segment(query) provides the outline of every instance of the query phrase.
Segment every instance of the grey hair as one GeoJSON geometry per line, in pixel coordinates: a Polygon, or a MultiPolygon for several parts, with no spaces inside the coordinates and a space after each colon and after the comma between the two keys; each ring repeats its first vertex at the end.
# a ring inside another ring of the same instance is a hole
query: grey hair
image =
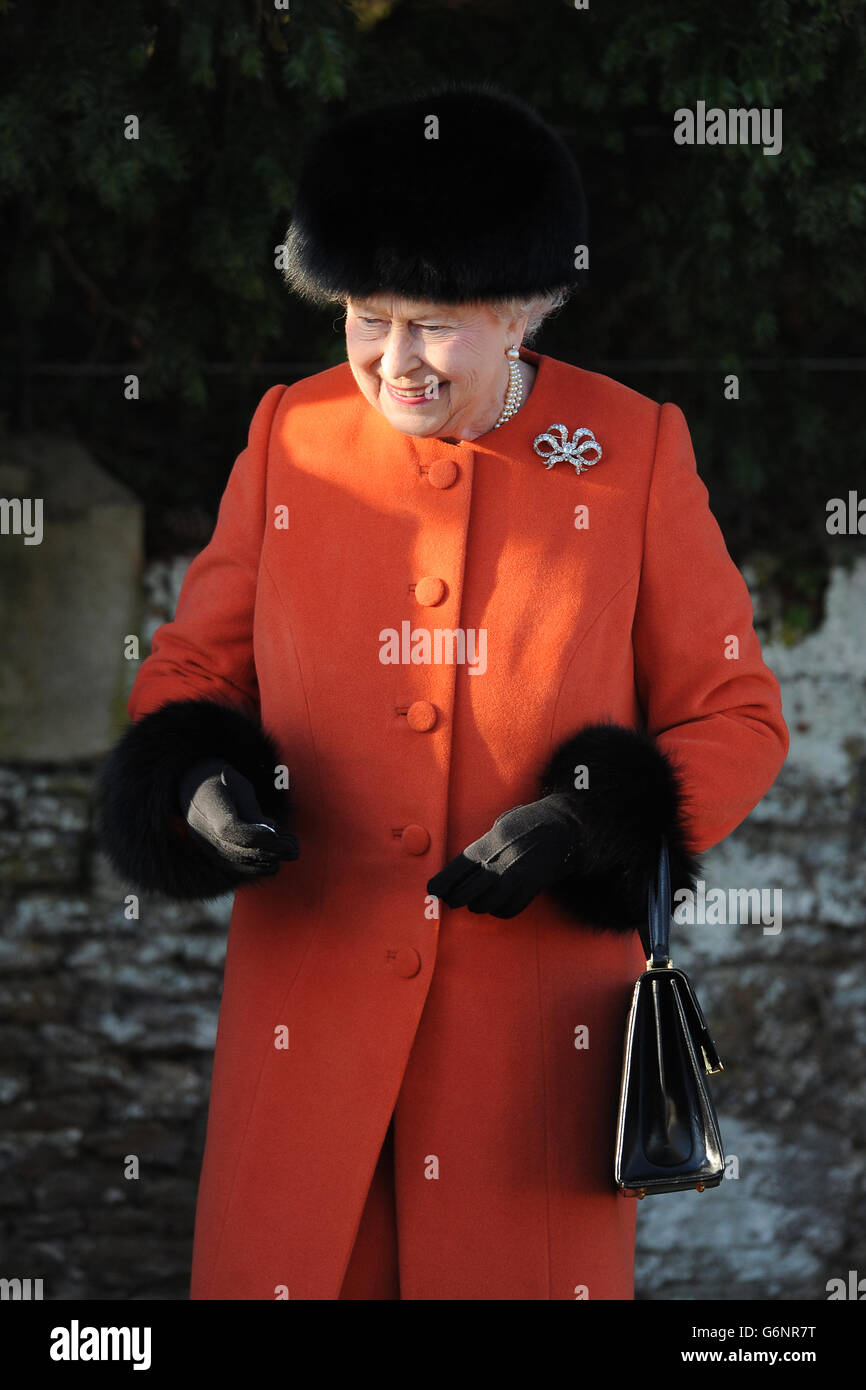
{"type": "Polygon", "coordinates": [[[520,297],[500,298],[489,302],[490,306],[497,315],[505,321],[517,316],[528,315],[527,325],[522,341],[528,345],[535,339],[542,325],[548,317],[563,307],[573,293],[572,287],[567,286],[545,294],[526,298],[520,297]]]}
{"type": "MultiPolygon", "coordinates": [[[[521,341],[528,345],[535,339],[543,323],[553,314],[563,307],[575,291],[572,286],[566,286],[547,293],[529,297],[513,296],[476,301],[491,310],[505,322],[516,316],[528,315],[527,326],[521,341]]],[[[350,296],[345,294],[334,294],[323,298],[320,302],[345,309],[350,296]]],[[[290,273],[283,271],[284,277],[291,285],[290,273]]]]}

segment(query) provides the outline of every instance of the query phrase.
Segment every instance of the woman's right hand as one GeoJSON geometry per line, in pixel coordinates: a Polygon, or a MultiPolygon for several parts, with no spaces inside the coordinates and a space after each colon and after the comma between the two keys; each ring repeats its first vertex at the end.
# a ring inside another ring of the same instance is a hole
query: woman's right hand
{"type": "Polygon", "coordinates": [[[210,758],[194,764],[181,779],[178,788],[180,806],[190,830],[221,858],[231,863],[241,874],[253,878],[277,874],[281,861],[296,860],[299,856],[298,840],[294,834],[279,829],[275,822],[263,814],[251,782],[223,759],[210,758]]]}

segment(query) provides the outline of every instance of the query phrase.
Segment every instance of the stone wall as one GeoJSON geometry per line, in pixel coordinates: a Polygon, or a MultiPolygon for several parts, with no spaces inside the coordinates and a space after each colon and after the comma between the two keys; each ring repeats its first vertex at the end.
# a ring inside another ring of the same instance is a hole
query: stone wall
{"type": "MultiPolygon", "coordinates": [[[[866,1269],[864,1009],[863,939],[866,887],[862,848],[866,795],[866,742],[864,738],[866,562],[833,574],[822,628],[793,649],[765,645],[765,656],[780,678],[793,747],[778,782],[745,824],[704,859],[706,887],[782,890],[781,930],[766,921],[675,926],[674,959],[690,972],[727,1069],[711,1083],[734,1176],[712,1191],[651,1197],[639,1206],[638,1297],[648,1299],[826,1299],[826,1280],[866,1269]]],[[[125,916],[123,886],[114,879],[93,837],[93,783],[101,760],[0,766],[0,1212],[3,1277],[43,1278],[45,1299],[186,1299],[196,1186],[201,1157],[230,899],[211,906],[142,902],[138,919],[125,916]]],[[[144,641],[172,611],[185,559],[146,571],[144,641]]]]}
{"type": "Polygon", "coordinates": [[[866,1271],[866,1082],[862,1062],[866,1040],[866,977],[863,970],[866,911],[866,561],[850,569],[833,570],[820,629],[792,648],[764,643],[764,658],[779,678],[792,747],[778,780],[744,824],[703,858],[708,888],[781,890],[781,930],[769,920],[774,902],[768,891],[764,922],[717,923],[674,926],[674,961],[691,975],[726,1070],[711,1080],[726,1149],[739,1173],[711,1192],[645,1198],[639,1214],[638,1284],[643,1297],[673,1299],[826,1299],[828,1280],[866,1271]]]}
{"type": "Polygon", "coordinates": [[[0,873],[3,885],[0,994],[0,1239],[4,1277],[42,1278],[45,1299],[186,1299],[194,1202],[201,1155],[228,917],[227,905],[186,907],[142,901],[139,920],[124,918],[124,887],[114,879],[94,841],[92,793],[96,764],[63,769],[0,768],[0,873]],[[127,1178],[130,1156],[137,1157],[139,1177],[127,1178]]]}

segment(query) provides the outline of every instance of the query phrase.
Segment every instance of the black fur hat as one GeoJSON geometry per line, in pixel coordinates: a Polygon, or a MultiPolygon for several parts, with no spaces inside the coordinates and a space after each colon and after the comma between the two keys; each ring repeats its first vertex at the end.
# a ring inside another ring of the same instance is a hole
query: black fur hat
{"type": "Polygon", "coordinates": [[[579,170],[563,140],[525,103],[491,84],[452,83],[351,115],[320,133],[309,146],[300,172],[287,244],[286,281],[305,297],[321,304],[380,293],[451,303],[542,294],[579,285],[587,272],[574,266],[577,247],[587,243],[587,213],[579,170]]]}

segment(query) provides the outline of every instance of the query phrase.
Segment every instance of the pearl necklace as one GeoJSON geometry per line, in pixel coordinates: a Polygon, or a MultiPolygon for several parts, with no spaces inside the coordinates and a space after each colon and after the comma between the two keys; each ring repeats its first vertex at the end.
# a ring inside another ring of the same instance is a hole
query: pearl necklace
{"type": "Polygon", "coordinates": [[[497,429],[514,415],[520,408],[523,402],[523,383],[519,365],[519,351],[515,345],[507,353],[508,360],[509,380],[503,409],[492,429],[497,429]]]}

